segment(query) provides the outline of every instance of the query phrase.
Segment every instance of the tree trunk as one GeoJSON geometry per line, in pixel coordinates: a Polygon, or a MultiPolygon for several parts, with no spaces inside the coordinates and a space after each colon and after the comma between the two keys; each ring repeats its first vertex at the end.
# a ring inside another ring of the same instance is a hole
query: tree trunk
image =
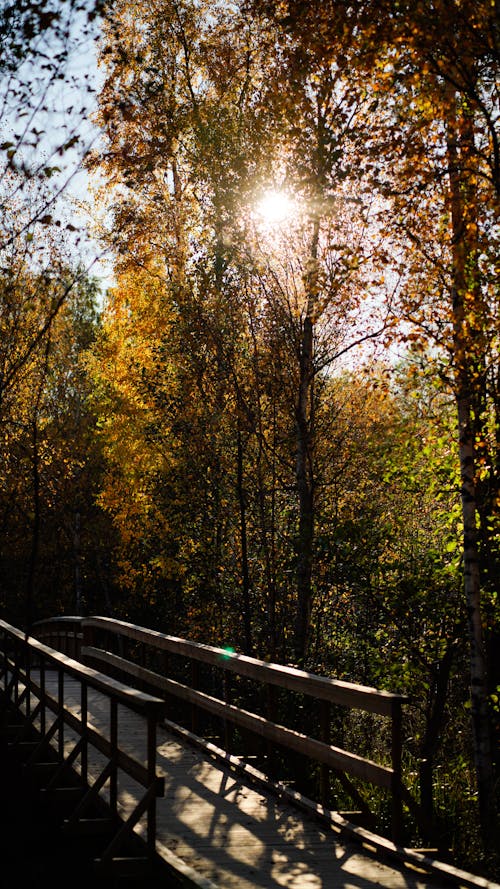
{"type": "Polygon", "coordinates": [[[263,465],[264,457],[263,444],[264,436],[259,409],[257,473],[256,474],[260,523],[260,538],[264,561],[265,580],[267,596],[266,605],[268,624],[268,648],[266,653],[272,660],[276,658],[278,636],[277,635],[277,590],[276,567],[276,456],[276,425],[275,406],[273,403],[273,442],[270,450],[271,468],[269,496],[266,488],[265,473],[263,465]],[[270,499],[269,514],[269,520],[267,516],[267,495],[270,499]]]}
{"type": "Polygon", "coordinates": [[[298,662],[303,663],[307,648],[312,602],[312,585],[313,551],[315,524],[314,447],[314,324],[317,299],[317,262],[319,235],[319,219],[314,219],[310,257],[311,269],[306,281],[306,309],[300,345],[298,394],[296,409],[296,428],[297,438],[296,477],[299,512],[297,546],[297,605],[295,635],[295,655],[298,662]]]}
{"type": "Polygon", "coordinates": [[[430,690],[426,719],[425,731],[420,753],[419,781],[420,785],[420,800],[425,819],[431,826],[434,816],[433,791],[434,759],[439,745],[442,726],[444,721],[449,679],[456,645],[452,640],[448,644],[442,659],[437,663],[430,690]]]}
{"type": "Polygon", "coordinates": [[[253,648],[252,641],[251,616],[250,591],[250,581],[248,561],[247,527],[246,514],[246,501],[243,480],[243,447],[241,430],[238,425],[237,436],[237,492],[240,514],[241,571],[242,593],[243,604],[244,646],[244,654],[251,656],[253,648]]]}
{"type": "Polygon", "coordinates": [[[302,346],[299,395],[296,414],[297,436],[297,457],[296,472],[299,512],[297,548],[297,603],[295,647],[297,660],[301,662],[305,657],[310,618],[314,524],[314,500],[312,438],[309,416],[309,402],[313,395],[311,374],[312,356],[313,326],[310,318],[305,318],[302,346]]]}
{"type": "Polygon", "coordinates": [[[25,602],[25,634],[30,634],[34,616],[34,597],[40,542],[41,514],[40,489],[40,462],[39,439],[39,413],[43,395],[51,347],[51,340],[49,335],[45,348],[44,360],[35,400],[31,425],[31,456],[33,491],[33,515],[31,547],[26,585],[25,602]]]}
{"type": "Polygon", "coordinates": [[[479,419],[479,413],[476,409],[481,376],[480,333],[476,336],[474,329],[477,317],[481,317],[479,274],[477,268],[477,228],[474,185],[471,172],[463,160],[471,161],[474,156],[472,123],[463,108],[448,128],[448,153],[452,234],[452,295],[453,346],[455,370],[455,394],[457,410],[463,529],[463,559],[464,583],[470,650],[470,672],[471,706],[475,765],[482,837],[485,849],[494,849],[494,821],[493,778],[485,644],[483,630],[477,520],[475,426],[479,419]]]}
{"type": "Polygon", "coordinates": [[[457,394],[457,410],[458,414],[462,512],[464,529],[463,544],[464,588],[468,621],[470,658],[471,707],[473,730],[475,764],[481,824],[483,839],[486,848],[491,848],[495,838],[491,835],[494,818],[493,777],[488,706],[486,657],[482,619],[481,596],[474,475],[475,475],[474,442],[471,420],[471,400],[463,385],[457,394]]]}
{"type": "Polygon", "coordinates": [[[81,570],[81,516],[79,511],[77,510],[74,515],[73,539],[74,555],[74,579],[75,601],[75,613],[80,616],[83,615],[83,604],[81,570]]]}
{"type": "Polygon", "coordinates": [[[30,635],[34,614],[34,594],[36,573],[40,540],[40,479],[38,433],[38,403],[32,422],[32,471],[33,493],[33,517],[31,537],[31,546],[26,585],[25,608],[25,634],[30,635]]]}

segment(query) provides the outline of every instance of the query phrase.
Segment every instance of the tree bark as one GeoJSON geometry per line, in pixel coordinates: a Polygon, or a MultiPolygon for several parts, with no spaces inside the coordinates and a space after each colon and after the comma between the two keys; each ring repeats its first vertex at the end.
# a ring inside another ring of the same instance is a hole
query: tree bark
{"type": "Polygon", "coordinates": [[[250,592],[250,580],[248,560],[248,553],[246,507],[243,477],[243,447],[241,430],[238,425],[237,436],[237,492],[240,514],[241,571],[244,636],[245,641],[244,652],[249,657],[253,652],[250,592]]]}
{"type": "Polygon", "coordinates": [[[314,326],[317,297],[317,263],[319,236],[319,219],[314,219],[310,256],[311,268],[306,283],[306,308],[299,351],[299,380],[296,410],[297,453],[296,462],[296,479],[299,511],[297,545],[297,605],[295,635],[295,656],[298,662],[302,663],[306,655],[311,615],[312,593],[313,550],[315,527],[314,421],[314,326]]]}
{"type": "Polygon", "coordinates": [[[495,816],[493,793],[493,775],[488,697],[486,652],[483,630],[477,520],[478,516],[476,484],[475,422],[478,418],[476,406],[481,377],[478,344],[469,320],[477,318],[480,307],[480,294],[476,259],[477,243],[473,176],[463,162],[464,156],[470,160],[474,155],[472,123],[467,117],[466,111],[462,110],[453,120],[451,113],[448,129],[448,151],[452,245],[452,294],[453,352],[455,368],[455,395],[457,411],[463,529],[463,560],[464,582],[470,652],[470,686],[474,755],[482,839],[486,849],[493,850],[495,842],[494,834],[495,816]]]}
{"type": "Polygon", "coordinates": [[[31,533],[31,545],[26,584],[25,607],[25,627],[26,635],[30,634],[34,616],[34,596],[36,573],[40,543],[40,523],[41,519],[40,500],[40,476],[38,434],[38,401],[32,422],[32,451],[31,455],[33,492],[33,519],[31,533]]]}
{"type": "Polygon", "coordinates": [[[436,665],[430,692],[426,718],[425,731],[420,753],[420,764],[419,775],[421,808],[428,823],[432,824],[434,816],[433,789],[434,760],[440,741],[441,730],[444,723],[448,686],[456,645],[452,640],[448,645],[442,658],[436,665]]]}

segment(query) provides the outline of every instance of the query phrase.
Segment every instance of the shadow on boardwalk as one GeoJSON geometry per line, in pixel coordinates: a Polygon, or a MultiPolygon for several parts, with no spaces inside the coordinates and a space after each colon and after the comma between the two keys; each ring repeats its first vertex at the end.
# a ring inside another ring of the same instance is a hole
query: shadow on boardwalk
{"type": "MultiPolygon", "coordinates": [[[[100,876],[94,867],[94,859],[99,853],[99,841],[91,837],[70,837],[63,835],[62,826],[64,813],[61,808],[43,798],[33,774],[27,774],[20,762],[8,748],[4,741],[0,741],[0,857],[2,873],[2,886],[18,889],[112,889],[116,886],[124,889],[129,883],[121,877],[119,881],[108,874],[100,876]]],[[[159,880],[151,878],[141,880],[141,889],[159,889],[159,880]]],[[[160,880],[162,889],[171,889],[164,877],[160,880]]]]}

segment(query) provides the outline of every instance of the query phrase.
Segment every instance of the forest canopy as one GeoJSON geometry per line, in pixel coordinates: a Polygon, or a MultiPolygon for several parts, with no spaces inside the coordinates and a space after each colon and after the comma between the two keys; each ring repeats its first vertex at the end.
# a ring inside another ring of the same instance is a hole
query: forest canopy
{"type": "Polygon", "coordinates": [[[8,618],[25,626],[46,615],[100,613],[343,679],[408,693],[412,696],[411,757],[421,797],[458,854],[493,861],[498,817],[500,726],[500,520],[499,207],[500,188],[498,7],[488,0],[386,0],[286,2],[267,0],[113,0],[106,4],[25,1],[5,6],[0,22],[5,49],[0,66],[3,102],[0,184],[0,461],[0,603],[8,618]],[[59,203],[75,153],[88,178],[89,231],[113,262],[113,283],[101,294],[80,229],[59,203]],[[79,77],[71,63],[87,39],[96,44],[99,75],[79,77]],[[39,121],[58,111],[65,124],[49,147],[39,121]],[[58,103],[54,83],[82,89],[81,106],[58,103]]]}

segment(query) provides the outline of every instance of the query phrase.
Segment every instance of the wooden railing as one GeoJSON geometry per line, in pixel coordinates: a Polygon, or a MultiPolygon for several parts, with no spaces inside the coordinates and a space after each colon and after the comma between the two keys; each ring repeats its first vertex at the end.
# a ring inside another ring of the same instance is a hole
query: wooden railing
{"type": "MultiPolygon", "coordinates": [[[[319,803],[324,810],[331,804],[331,776],[337,778],[342,788],[364,815],[373,815],[360,785],[373,785],[390,794],[392,839],[400,842],[403,820],[403,800],[418,818],[418,809],[402,783],[402,707],[408,699],[404,696],[324,677],[291,667],[262,661],[227,650],[166,635],[121,621],[100,617],[91,617],[79,621],[82,638],[81,656],[85,661],[163,696],[169,703],[170,723],[190,726],[191,734],[213,738],[214,718],[220,727],[217,735],[226,753],[241,752],[243,758],[260,750],[269,778],[277,778],[278,751],[285,752],[288,766],[292,757],[297,755],[316,764],[319,803]],[[339,726],[338,709],[375,715],[374,734],[386,730],[386,764],[333,745],[335,728],[339,726]],[[288,700],[280,702],[278,695],[284,693],[288,700]],[[240,685],[245,682],[251,686],[244,691],[240,685]],[[250,711],[247,699],[255,698],[250,711]]],[[[65,629],[76,639],[80,634],[77,627],[69,620],[55,624],[61,646],[65,629]]],[[[38,627],[38,632],[53,636],[54,628],[50,620],[38,627]]]]}
{"type": "MultiPolygon", "coordinates": [[[[0,679],[5,707],[11,705],[25,717],[16,743],[31,729],[36,737],[25,765],[36,764],[40,756],[46,755],[48,744],[56,755],[56,762],[47,789],[57,789],[70,767],[79,766],[82,791],[77,805],[67,821],[67,830],[77,829],[96,801],[107,784],[111,826],[116,825],[111,840],[100,856],[100,863],[104,866],[112,863],[132,834],[134,827],[145,814],[147,822],[147,861],[155,855],[156,835],[156,797],[164,794],[164,779],[156,775],[156,726],[166,712],[164,700],[125,685],[59,652],[0,620],[0,679]],[[129,709],[139,713],[146,719],[146,763],[140,762],[120,748],[118,739],[119,721],[129,709]],[[122,822],[117,816],[119,770],[129,776],[145,790],[131,813],[122,822]],[[108,703],[108,733],[100,731],[88,720],[88,700],[91,689],[97,691],[108,703]],[[104,755],[105,767],[90,780],[88,765],[90,746],[104,755]],[[67,680],[75,681],[80,690],[77,707],[69,704],[65,692],[67,680]],[[48,675],[57,675],[56,694],[50,692],[47,686],[48,675]],[[67,727],[76,733],[77,740],[72,747],[66,743],[67,727]]],[[[57,633],[57,641],[65,647],[73,643],[81,629],[81,619],[60,619],[50,623],[50,639],[57,633]]]]}
{"type": "Polygon", "coordinates": [[[83,635],[82,624],[83,618],[80,616],[60,616],[39,621],[34,624],[32,628],[33,635],[43,641],[46,645],[75,659],[80,661],[80,657],[83,635]]]}

